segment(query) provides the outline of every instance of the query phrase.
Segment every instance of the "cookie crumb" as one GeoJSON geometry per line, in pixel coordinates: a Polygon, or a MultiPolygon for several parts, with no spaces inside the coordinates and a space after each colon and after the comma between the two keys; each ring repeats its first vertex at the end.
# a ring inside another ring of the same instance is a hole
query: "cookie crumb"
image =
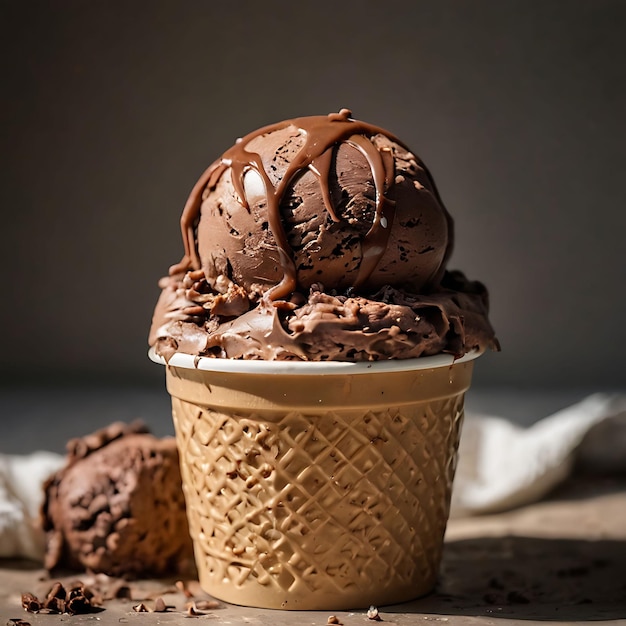
{"type": "Polygon", "coordinates": [[[21,598],[22,606],[27,612],[35,613],[39,612],[42,608],[42,604],[40,600],[31,593],[27,592],[22,594],[21,598]]]}
{"type": "Polygon", "coordinates": [[[188,617],[193,617],[203,615],[205,614],[201,611],[199,611],[197,607],[195,602],[191,602],[186,605],[187,609],[185,615],[188,617]]]}

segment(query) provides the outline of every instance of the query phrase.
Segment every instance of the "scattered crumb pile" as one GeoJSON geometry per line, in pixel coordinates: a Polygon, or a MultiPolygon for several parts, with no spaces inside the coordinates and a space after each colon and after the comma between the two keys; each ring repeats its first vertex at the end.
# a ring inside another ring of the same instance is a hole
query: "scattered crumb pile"
{"type": "MultiPolygon", "coordinates": [[[[206,612],[220,607],[220,603],[205,596],[196,581],[177,581],[174,586],[160,584],[146,588],[145,584],[130,585],[126,580],[113,578],[103,575],[92,576],[89,585],[80,580],[64,583],[56,580],[45,594],[38,596],[28,591],[21,596],[22,608],[29,613],[64,614],[74,615],[100,612],[105,610],[107,602],[117,600],[130,602],[129,610],[140,613],[147,612],[163,613],[168,612],[177,612],[187,616],[204,616],[206,612]]],[[[28,626],[29,622],[16,618],[10,621],[11,626],[28,626]]]]}

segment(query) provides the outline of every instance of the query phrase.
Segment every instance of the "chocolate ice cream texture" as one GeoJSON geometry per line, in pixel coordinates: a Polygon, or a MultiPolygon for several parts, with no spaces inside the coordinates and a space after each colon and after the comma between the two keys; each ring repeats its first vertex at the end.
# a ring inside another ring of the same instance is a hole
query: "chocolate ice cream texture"
{"type": "Polygon", "coordinates": [[[64,569],[84,570],[116,576],[137,577],[142,575],[157,576],[186,571],[193,563],[193,550],[187,524],[176,443],[173,437],[156,438],[140,423],[129,425],[119,422],[85,437],[69,441],[66,465],[49,478],[44,487],[45,496],[42,511],[43,530],[46,534],[45,568],[49,570],[64,569]]]}
{"type": "Polygon", "coordinates": [[[160,282],[162,293],[156,306],[149,341],[166,361],[176,352],[213,357],[276,360],[329,360],[362,361],[411,358],[445,352],[459,357],[471,350],[497,349],[498,344],[488,318],[488,295],[484,286],[446,268],[454,242],[453,221],[443,204],[428,168],[401,141],[382,128],[353,119],[350,110],[342,109],[339,113],[288,120],[262,128],[241,138],[206,170],[195,185],[182,213],[181,225],[185,255],[160,282]]]}

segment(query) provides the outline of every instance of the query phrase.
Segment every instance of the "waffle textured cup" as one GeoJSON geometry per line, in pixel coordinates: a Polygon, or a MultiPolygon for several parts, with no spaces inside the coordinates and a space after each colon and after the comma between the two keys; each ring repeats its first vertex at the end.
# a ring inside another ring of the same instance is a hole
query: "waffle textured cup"
{"type": "Polygon", "coordinates": [[[214,597],[235,604],[267,608],[333,610],[386,605],[414,599],[431,591],[436,581],[447,520],[463,412],[464,394],[470,384],[475,353],[456,360],[444,355],[411,360],[368,363],[301,363],[223,360],[175,354],[166,368],[167,388],[172,397],[173,414],[189,523],[202,588],[214,597]]]}

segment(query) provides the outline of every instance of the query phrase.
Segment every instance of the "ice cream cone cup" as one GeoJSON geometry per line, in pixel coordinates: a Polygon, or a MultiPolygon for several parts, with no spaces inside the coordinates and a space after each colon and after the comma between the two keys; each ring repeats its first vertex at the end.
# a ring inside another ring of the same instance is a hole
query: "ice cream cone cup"
{"type": "Polygon", "coordinates": [[[466,390],[470,384],[475,352],[457,360],[445,355],[409,360],[366,363],[338,363],[239,361],[174,354],[166,367],[167,387],[171,396],[188,517],[201,586],[212,596],[231,603],[264,608],[334,610],[386,605],[407,601],[430,592],[436,581],[447,520],[466,390]]]}

